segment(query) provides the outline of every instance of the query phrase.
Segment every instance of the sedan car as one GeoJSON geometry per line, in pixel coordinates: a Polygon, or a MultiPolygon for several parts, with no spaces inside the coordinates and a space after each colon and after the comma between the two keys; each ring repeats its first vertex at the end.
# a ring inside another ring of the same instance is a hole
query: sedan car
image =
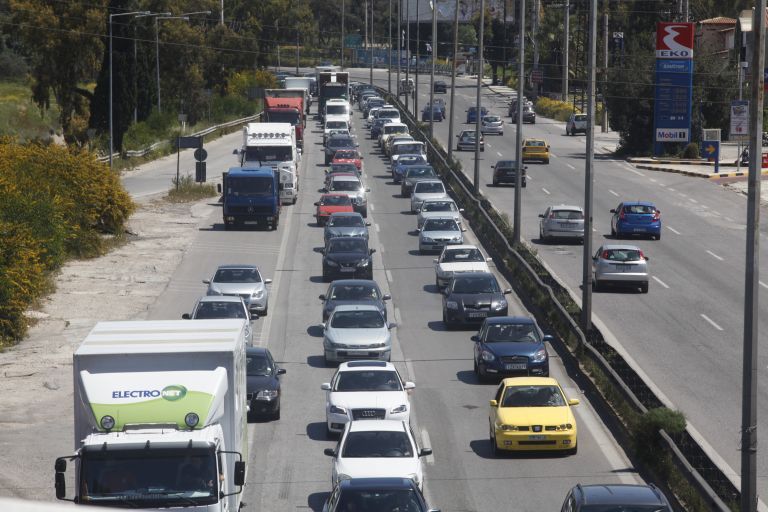
{"type": "Polygon", "coordinates": [[[481,123],[480,130],[482,134],[494,134],[503,135],[504,129],[504,123],[501,117],[497,115],[486,115],[481,119],[481,123]]]}
{"type": "Polygon", "coordinates": [[[420,181],[437,179],[438,175],[432,166],[427,164],[428,165],[412,165],[406,168],[405,168],[401,182],[401,197],[410,197],[416,183],[420,181]]]}
{"type": "Polygon", "coordinates": [[[261,316],[266,316],[268,312],[269,289],[265,286],[271,283],[272,279],[263,279],[257,266],[253,265],[221,265],[210,279],[206,279],[202,282],[208,285],[207,295],[212,296],[222,295],[237,296],[241,297],[251,312],[255,312],[261,316]]]}
{"type": "Polygon", "coordinates": [[[568,492],[560,512],[590,512],[596,503],[603,510],[636,511],[672,512],[672,507],[664,494],[654,484],[578,484],[568,492]]]}
{"type": "Polygon", "coordinates": [[[376,249],[368,249],[368,239],[359,237],[336,237],[328,240],[325,247],[319,250],[323,255],[323,281],[328,282],[336,277],[349,278],[360,276],[371,280],[373,273],[372,266],[372,255],[376,249]]]}
{"type": "Polygon", "coordinates": [[[630,245],[609,244],[601,246],[596,252],[592,260],[593,282],[593,287],[596,292],[610,285],[639,288],[642,293],[648,293],[649,277],[647,266],[648,259],[638,247],[630,245]]]}
{"type": "Polygon", "coordinates": [[[426,220],[423,224],[419,231],[419,252],[422,254],[429,252],[442,251],[445,246],[452,245],[459,245],[463,244],[463,229],[456,220],[451,217],[434,217],[426,220]]]}
{"type": "Polygon", "coordinates": [[[330,435],[341,433],[345,425],[351,421],[383,419],[409,422],[411,410],[408,391],[415,388],[414,382],[404,382],[394,365],[388,362],[359,360],[340,364],[330,383],[321,383],[321,389],[326,391],[326,412],[327,430],[330,435]]]}
{"type": "Polygon", "coordinates": [[[454,219],[460,226],[462,221],[461,214],[464,210],[459,208],[452,199],[439,199],[435,200],[428,200],[423,202],[417,214],[417,228],[420,229],[426,219],[438,217],[449,217],[454,219]]]}
{"type": "MultiPolygon", "coordinates": [[[[528,105],[523,105],[523,115],[522,119],[523,123],[528,123],[535,124],[536,120],[536,115],[534,110],[532,106],[528,105]]],[[[511,108],[509,113],[511,118],[511,123],[517,123],[517,109],[516,105],[513,111],[511,108]]]]}
{"type": "Polygon", "coordinates": [[[359,145],[353,137],[344,135],[330,135],[326,141],[324,162],[326,166],[330,163],[337,151],[347,149],[355,150],[359,145]]]}
{"type": "Polygon", "coordinates": [[[411,194],[411,204],[410,209],[412,213],[416,213],[420,209],[423,202],[427,200],[438,199],[448,199],[449,197],[443,182],[437,179],[433,179],[429,180],[423,180],[416,183],[411,194]]]}
{"type": "Polygon", "coordinates": [[[341,480],[334,488],[323,507],[323,512],[345,512],[374,510],[380,511],[427,512],[439,512],[438,510],[429,508],[417,484],[410,478],[358,478],[347,480],[341,480]]]}
{"type": "Polygon", "coordinates": [[[447,93],[447,86],[446,82],[441,80],[436,80],[438,81],[434,81],[433,88],[433,92],[438,93],[447,93]]]}
{"type": "Polygon", "coordinates": [[[335,153],[331,164],[338,163],[350,163],[354,164],[358,171],[362,171],[363,161],[362,163],[363,157],[357,149],[342,149],[344,150],[339,150],[335,153]]]}
{"type": "Polygon", "coordinates": [[[545,140],[528,138],[523,140],[522,145],[522,162],[533,161],[539,161],[545,164],[549,164],[550,156],[550,147],[545,140]]]}
{"type": "Polygon", "coordinates": [[[326,293],[319,296],[319,300],[323,301],[322,315],[323,321],[327,321],[330,315],[336,307],[341,305],[362,304],[369,304],[376,305],[386,320],[387,314],[385,302],[391,299],[391,295],[383,294],[376,282],[372,280],[354,279],[340,279],[332,282],[329,287],[326,293]]]}
{"type": "Polygon", "coordinates": [[[502,290],[493,274],[489,273],[456,273],[443,291],[443,322],[448,330],[458,325],[482,323],[487,317],[502,316],[507,316],[508,304],[504,295],[511,294],[511,289],[502,290]]]}
{"type": "Polygon", "coordinates": [[[318,202],[315,202],[316,210],[315,216],[317,224],[321,226],[325,225],[328,219],[333,213],[342,212],[354,212],[353,205],[350,197],[344,194],[323,194],[318,202]]]}
{"type": "MultiPolygon", "coordinates": [[[[466,119],[466,123],[476,123],[477,119],[477,107],[470,107],[466,112],[467,114],[466,119]]],[[[486,107],[481,107],[480,111],[481,113],[481,117],[488,115],[488,111],[486,107]]]]}
{"type": "Polygon", "coordinates": [[[391,170],[392,178],[395,183],[400,183],[405,172],[410,166],[428,165],[426,156],[421,154],[407,154],[405,155],[401,155],[397,161],[392,163],[391,170]]]}
{"type": "Polygon", "coordinates": [[[565,451],[570,454],[577,454],[577,425],[571,407],[580,404],[578,399],[567,399],[557,380],[549,377],[513,377],[502,380],[490,405],[489,424],[490,440],[494,455],[499,455],[505,451],[539,451],[550,450],[565,451]]]}
{"type": "Polygon", "coordinates": [[[353,212],[338,212],[333,214],[329,217],[324,229],[324,243],[327,243],[331,238],[344,237],[359,237],[367,240],[369,237],[368,228],[371,224],[365,221],[359,213],[353,212]]]}
{"type": "MultiPolygon", "coordinates": [[[[493,170],[493,174],[492,183],[494,187],[502,184],[511,184],[516,185],[517,173],[517,164],[515,160],[501,160],[491,167],[493,170]]],[[[523,166],[523,171],[521,177],[521,186],[526,188],[527,166],[523,166]]]]}
{"type": "Polygon", "coordinates": [[[367,217],[367,193],[371,191],[364,186],[359,178],[355,176],[348,176],[340,175],[332,178],[326,188],[327,192],[334,192],[348,195],[352,200],[354,211],[359,212],[364,218],[367,217]]]}
{"type": "Polygon", "coordinates": [[[250,313],[242,297],[236,296],[202,296],[198,300],[193,308],[192,313],[184,313],[181,318],[194,320],[205,319],[216,319],[239,318],[245,320],[245,339],[246,345],[252,345],[253,337],[252,331],[250,323],[252,318],[250,313]]]}
{"type": "Polygon", "coordinates": [[[421,457],[433,454],[430,448],[419,448],[409,425],[405,421],[387,420],[371,420],[348,422],[337,448],[328,448],[324,450],[325,454],[333,457],[332,480],[334,485],[343,480],[360,478],[387,477],[410,478],[421,490],[423,485],[423,473],[421,457]]]}
{"type": "MultiPolygon", "coordinates": [[[[475,130],[463,130],[458,136],[457,151],[474,151],[476,145],[475,130]]],[[[484,138],[481,133],[479,143],[480,147],[480,151],[484,151],[484,138]]]]}
{"type": "Polygon", "coordinates": [[[439,258],[434,259],[436,279],[435,283],[437,288],[441,289],[449,284],[454,275],[468,273],[491,273],[488,264],[493,259],[485,257],[477,247],[473,245],[457,245],[445,247],[439,258]]]}
{"type": "Polygon", "coordinates": [[[479,380],[483,381],[504,376],[549,376],[549,360],[545,342],[554,340],[552,336],[544,335],[534,319],[525,317],[493,317],[484,321],[477,335],[472,336],[474,360],[473,369],[479,380]]]}
{"type": "Polygon", "coordinates": [[[390,361],[391,351],[391,335],[390,331],[396,324],[386,322],[378,307],[371,305],[344,305],[336,307],[330,316],[328,321],[322,324],[324,335],[323,345],[324,349],[324,362],[328,365],[332,363],[358,359],[390,361]]]}
{"type": "Polygon", "coordinates": [[[422,111],[421,120],[425,122],[430,120],[437,121],[444,121],[444,114],[442,109],[437,105],[433,105],[431,106],[426,106],[422,111]]]}
{"type": "Polygon", "coordinates": [[[636,201],[632,202],[623,202],[609,212],[613,214],[611,221],[611,235],[617,238],[633,235],[646,235],[656,239],[660,239],[661,233],[661,213],[653,203],[645,201],[636,201]]]}
{"type": "Polygon", "coordinates": [[[267,417],[275,420],[280,419],[280,402],[281,396],[280,375],[286,374],[286,370],[279,367],[275,362],[269,350],[263,347],[246,347],[246,389],[249,408],[248,414],[249,418],[258,417],[267,417]]]}
{"type": "Polygon", "coordinates": [[[583,243],[585,230],[584,223],[584,212],[582,208],[578,206],[564,205],[548,206],[543,214],[538,214],[541,219],[540,224],[540,232],[539,237],[541,241],[547,241],[558,238],[576,240],[583,243]]]}

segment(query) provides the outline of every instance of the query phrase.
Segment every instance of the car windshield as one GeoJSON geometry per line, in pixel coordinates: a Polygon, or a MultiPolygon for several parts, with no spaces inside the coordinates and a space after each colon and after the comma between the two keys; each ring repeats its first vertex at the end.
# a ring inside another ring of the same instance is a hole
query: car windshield
{"type": "Polygon", "coordinates": [[[270,366],[270,362],[266,355],[246,354],[246,372],[248,376],[264,376],[271,375],[272,369],[270,366]]]}
{"type": "Polygon", "coordinates": [[[475,133],[469,132],[462,135],[462,139],[469,140],[469,139],[474,140],[475,138],[475,133]]]}
{"type": "Polygon", "coordinates": [[[337,311],[333,314],[330,325],[331,327],[339,329],[370,329],[381,328],[385,327],[383,315],[377,310],[361,310],[359,311],[337,311]]]}
{"type": "Polygon", "coordinates": [[[407,126],[390,126],[384,128],[384,133],[389,134],[398,133],[405,133],[409,132],[407,126]]]}
{"type": "Polygon", "coordinates": [[[358,157],[357,152],[353,150],[338,150],[335,155],[334,158],[339,159],[357,159],[358,157]]]}
{"type": "Polygon", "coordinates": [[[574,117],[574,121],[579,122],[586,122],[587,118],[588,117],[584,114],[580,114],[582,115],[575,115],[574,117]]]}
{"type": "Polygon", "coordinates": [[[551,385],[531,385],[529,386],[510,386],[505,389],[503,398],[501,403],[501,407],[558,407],[566,405],[565,399],[557,386],[551,385]]]}
{"type": "Polygon", "coordinates": [[[259,283],[263,281],[257,269],[253,268],[221,268],[216,271],[213,281],[219,283],[259,283]]]}
{"type": "Polygon", "coordinates": [[[487,327],[484,338],[485,343],[502,342],[541,342],[538,331],[533,324],[492,324],[487,327]]]}
{"type": "Polygon", "coordinates": [[[408,489],[391,489],[381,490],[373,488],[369,490],[350,489],[342,491],[339,501],[334,510],[336,512],[380,511],[417,512],[423,512],[424,510],[419,499],[414,490],[408,489]]]}
{"type": "Polygon", "coordinates": [[[330,120],[326,122],[325,127],[327,129],[348,129],[348,124],[344,121],[338,121],[330,120]]]}
{"type": "MultiPolygon", "coordinates": [[[[342,452],[342,457],[351,458],[413,457],[413,448],[407,434],[403,431],[363,431],[359,432],[351,432],[346,436],[342,452]]],[[[369,508],[365,510],[379,510],[369,508]]],[[[388,510],[397,510],[395,509],[385,509],[388,510]]]]}
{"type": "Polygon", "coordinates": [[[349,196],[343,195],[335,195],[331,196],[324,196],[321,200],[321,205],[332,206],[348,206],[352,204],[351,200],[349,196]]]}
{"type": "Polygon", "coordinates": [[[381,118],[386,118],[390,119],[399,118],[400,116],[399,112],[396,110],[383,110],[378,112],[378,118],[383,119],[381,118]]]}
{"type": "Polygon", "coordinates": [[[455,293],[471,294],[482,293],[499,293],[499,288],[495,279],[491,277],[457,277],[454,282],[453,291],[455,293]]]}
{"type": "Polygon", "coordinates": [[[451,219],[433,218],[432,219],[428,219],[424,222],[423,229],[425,231],[459,231],[459,227],[455,220],[451,219]]]}
{"type": "Polygon", "coordinates": [[[331,148],[352,148],[355,146],[355,142],[351,138],[345,137],[341,137],[337,138],[331,138],[327,145],[331,148]]]}
{"type": "Polygon", "coordinates": [[[456,262],[484,262],[485,260],[481,252],[477,249],[474,248],[470,249],[453,249],[445,251],[442,261],[447,263],[456,262]]]}
{"type": "Polygon", "coordinates": [[[649,205],[641,205],[624,205],[623,209],[624,213],[631,214],[654,214],[656,210],[655,206],[649,205]]]}
{"type": "MultiPolygon", "coordinates": [[[[331,165],[331,172],[356,172],[357,168],[354,163],[335,163],[331,165]]],[[[335,158],[339,158],[338,156],[335,158]]]]}
{"type": "Polygon", "coordinates": [[[326,115],[343,115],[347,114],[347,107],[344,105],[326,105],[326,115]]]}
{"type": "Polygon", "coordinates": [[[436,175],[432,167],[414,167],[406,170],[406,178],[421,177],[430,177],[436,175]]]}
{"type": "Polygon", "coordinates": [[[543,147],[547,145],[544,141],[530,140],[525,142],[525,146],[530,147],[543,147]]]}
{"type": "Polygon", "coordinates": [[[379,391],[402,391],[400,379],[396,371],[386,371],[345,371],[339,373],[335,386],[335,391],[344,392],[379,391]]]}
{"type": "Polygon", "coordinates": [[[367,301],[379,299],[379,292],[375,286],[364,284],[338,284],[333,286],[328,296],[328,300],[334,300],[338,301],[343,300],[349,300],[358,301],[365,300],[367,301]]]}
{"type": "Polygon", "coordinates": [[[456,211],[455,203],[451,201],[432,201],[430,202],[425,202],[422,206],[422,212],[435,212],[456,211]]]}
{"type": "Polygon", "coordinates": [[[194,314],[194,319],[215,319],[236,318],[245,319],[247,316],[243,304],[239,302],[207,302],[200,302],[194,314]]]}
{"type": "Polygon", "coordinates": [[[579,510],[582,512],[665,512],[669,510],[666,506],[660,505],[582,505],[579,510]]]}
{"type": "Polygon", "coordinates": [[[328,227],[364,227],[365,223],[362,217],[358,215],[341,215],[337,216],[331,216],[328,223],[328,227]]]}
{"type": "Polygon", "coordinates": [[[367,252],[367,245],[366,241],[360,238],[350,237],[340,239],[332,240],[329,245],[328,253],[358,253],[367,252]]]}
{"type": "Polygon", "coordinates": [[[641,251],[638,249],[612,249],[608,250],[604,250],[602,254],[602,259],[619,262],[628,262],[639,261],[643,259],[641,251]]]}
{"type": "Polygon", "coordinates": [[[442,183],[437,183],[421,182],[416,184],[415,193],[446,193],[442,183]]]}
{"type": "Polygon", "coordinates": [[[583,212],[578,210],[552,210],[550,214],[550,218],[564,220],[580,220],[584,219],[583,212]]]}
{"type": "Polygon", "coordinates": [[[358,191],[361,187],[360,181],[350,180],[333,180],[331,186],[331,190],[336,191],[358,191]]]}

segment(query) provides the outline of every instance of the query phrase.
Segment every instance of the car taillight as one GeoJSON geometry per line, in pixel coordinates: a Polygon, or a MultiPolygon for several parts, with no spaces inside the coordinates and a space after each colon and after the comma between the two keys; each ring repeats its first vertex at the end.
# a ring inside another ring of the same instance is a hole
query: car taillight
{"type": "Polygon", "coordinates": [[[653,220],[656,221],[660,220],[660,212],[659,210],[655,210],[653,214],[653,220]]]}
{"type": "Polygon", "coordinates": [[[619,218],[623,220],[624,218],[625,220],[625,212],[623,208],[620,212],[619,217],[619,218]]]}
{"type": "Polygon", "coordinates": [[[610,258],[609,257],[609,252],[606,250],[604,250],[601,256],[601,258],[606,259],[610,258]]]}
{"type": "Polygon", "coordinates": [[[640,259],[642,260],[646,259],[645,258],[644,254],[642,250],[640,250],[639,253],[640,259]]]}
{"type": "Polygon", "coordinates": [[[553,212],[551,213],[550,213],[549,217],[550,219],[554,219],[555,217],[555,213],[553,212]]]}

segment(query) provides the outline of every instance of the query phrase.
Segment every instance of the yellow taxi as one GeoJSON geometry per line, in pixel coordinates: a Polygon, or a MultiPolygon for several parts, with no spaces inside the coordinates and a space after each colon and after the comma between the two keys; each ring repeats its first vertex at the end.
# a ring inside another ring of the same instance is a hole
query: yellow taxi
{"type": "Polygon", "coordinates": [[[496,392],[495,398],[490,401],[490,440],[494,455],[499,455],[505,451],[564,451],[571,455],[577,453],[577,424],[570,407],[580,404],[578,399],[567,399],[557,380],[550,377],[513,377],[502,380],[496,392]]]}
{"type": "Polygon", "coordinates": [[[522,162],[533,161],[540,161],[545,164],[549,164],[550,152],[550,146],[545,140],[539,139],[528,138],[523,140],[522,145],[522,162]]]}

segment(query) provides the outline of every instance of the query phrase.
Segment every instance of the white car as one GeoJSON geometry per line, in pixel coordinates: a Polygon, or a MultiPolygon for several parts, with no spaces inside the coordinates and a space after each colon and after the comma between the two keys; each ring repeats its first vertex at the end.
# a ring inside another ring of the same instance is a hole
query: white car
{"type": "Polygon", "coordinates": [[[452,217],[460,226],[462,221],[461,214],[464,210],[458,207],[452,199],[439,199],[424,201],[417,215],[417,228],[420,229],[426,219],[437,217],[452,217]]]}
{"type": "Polygon", "coordinates": [[[503,135],[504,129],[504,123],[501,117],[497,115],[487,115],[482,117],[480,130],[482,134],[494,134],[503,135]]]}
{"type": "Polygon", "coordinates": [[[411,204],[410,209],[412,213],[417,213],[421,207],[423,202],[428,200],[449,199],[449,197],[445,187],[442,181],[438,179],[431,179],[429,180],[423,180],[416,182],[412,191],[411,198],[411,204]]]}
{"type": "Polygon", "coordinates": [[[324,146],[327,140],[330,135],[331,130],[345,130],[350,131],[351,127],[349,121],[345,117],[341,116],[328,116],[325,121],[323,133],[323,144],[324,146]]]}
{"type": "Polygon", "coordinates": [[[421,457],[433,454],[431,448],[419,448],[409,424],[404,421],[384,420],[374,420],[370,421],[355,421],[348,423],[336,449],[328,448],[324,450],[325,455],[333,456],[332,487],[342,480],[362,478],[410,478],[419,488],[423,490],[423,471],[421,457]]]}
{"type": "Polygon", "coordinates": [[[389,138],[394,135],[408,134],[409,130],[407,125],[401,122],[394,122],[386,125],[382,127],[382,131],[378,138],[378,144],[380,148],[383,148],[389,138]]]}
{"type": "Polygon", "coordinates": [[[446,246],[439,258],[434,259],[436,279],[436,286],[441,289],[448,285],[454,274],[458,273],[473,272],[482,272],[489,273],[490,271],[488,264],[493,259],[485,257],[479,249],[473,245],[453,245],[451,246],[446,246]]]}
{"type": "Polygon", "coordinates": [[[325,363],[340,362],[357,359],[374,359],[389,361],[391,356],[391,335],[390,330],[395,327],[395,323],[387,323],[378,307],[374,305],[341,305],[336,307],[326,323],[322,324],[324,332],[323,346],[325,363]]]}
{"type": "Polygon", "coordinates": [[[407,381],[404,382],[393,364],[388,362],[371,360],[361,360],[341,363],[331,382],[322,384],[320,388],[326,392],[326,418],[328,435],[340,434],[347,423],[354,420],[385,419],[409,422],[411,407],[409,400],[408,391],[415,388],[415,383],[407,381]]]}
{"type": "Polygon", "coordinates": [[[238,296],[242,298],[250,311],[256,313],[260,316],[266,316],[268,312],[269,290],[266,285],[271,283],[272,279],[264,279],[256,265],[220,265],[212,277],[202,281],[208,285],[206,296],[238,296]]]}

